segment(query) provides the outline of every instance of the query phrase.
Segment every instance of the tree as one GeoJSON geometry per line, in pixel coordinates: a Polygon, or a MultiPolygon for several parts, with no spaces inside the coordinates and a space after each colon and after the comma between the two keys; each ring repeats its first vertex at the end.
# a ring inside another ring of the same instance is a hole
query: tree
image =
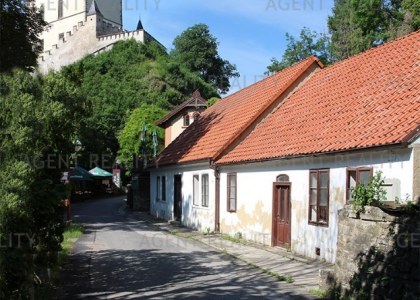
{"type": "Polygon", "coordinates": [[[207,105],[209,107],[213,105],[220,100],[221,100],[221,99],[217,97],[213,97],[209,99],[208,98],[207,105]]]}
{"type": "Polygon", "coordinates": [[[288,43],[285,51],[280,62],[277,58],[272,58],[271,65],[267,67],[268,71],[267,74],[279,71],[296,63],[303,60],[312,55],[316,56],[327,66],[331,61],[330,45],[328,36],[324,34],[319,34],[305,27],[301,31],[298,41],[288,33],[286,33],[286,39],[288,43]]]}
{"type": "Polygon", "coordinates": [[[174,47],[170,54],[171,56],[184,65],[190,70],[197,73],[204,80],[209,83],[221,93],[225,93],[229,91],[230,86],[229,79],[233,77],[239,77],[239,74],[236,69],[236,66],[231,64],[229,61],[221,58],[218,52],[218,45],[216,37],[211,34],[207,25],[203,24],[197,24],[187,29],[181,34],[174,39],[173,44],[174,47]]]}
{"type": "Polygon", "coordinates": [[[1,0],[0,25],[0,72],[8,72],[15,67],[19,67],[32,72],[37,63],[38,54],[42,51],[43,47],[39,38],[39,34],[43,31],[43,27],[47,24],[43,20],[43,13],[35,7],[35,0],[1,0]]]}
{"type": "MultiPolygon", "coordinates": [[[[72,138],[77,128],[76,120],[80,118],[80,113],[83,109],[83,101],[75,85],[58,74],[52,74],[44,78],[33,77],[28,73],[18,69],[8,74],[0,74],[0,95],[2,112],[0,116],[0,237],[14,237],[8,247],[0,247],[0,299],[27,299],[33,286],[48,286],[47,268],[53,268],[56,263],[57,253],[60,249],[63,229],[63,200],[65,196],[65,188],[60,182],[61,172],[67,168],[66,163],[60,164],[61,158],[66,158],[72,151],[72,138]],[[19,238],[15,234],[25,234],[19,238]]],[[[39,298],[35,292],[35,298],[39,298]]]]}
{"type": "Polygon", "coordinates": [[[163,129],[155,125],[154,122],[164,116],[166,112],[157,106],[151,105],[142,105],[132,111],[124,127],[119,134],[118,137],[120,148],[118,158],[129,170],[133,162],[133,154],[141,155],[141,145],[140,136],[143,126],[146,126],[147,130],[146,147],[145,151],[150,159],[154,151],[151,134],[156,130],[158,142],[157,153],[162,149],[163,149],[164,133],[163,129]]]}
{"type": "Polygon", "coordinates": [[[419,29],[420,25],[420,2],[417,0],[373,0],[369,1],[359,0],[336,0],[333,9],[333,13],[328,20],[328,25],[331,36],[332,51],[334,55],[334,60],[341,60],[357,54],[377,45],[419,29]]]}
{"type": "Polygon", "coordinates": [[[100,159],[96,163],[105,167],[110,165],[112,160],[116,158],[119,149],[118,134],[124,127],[130,113],[136,108],[144,104],[157,106],[164,110],[169,110],[178,105],[197,89],[207,98],[217,95],[216,89],[168,55],[157,42],[144,44],[131,40],[116,43],[111,50],[95,56],[88,57],[75,64],[66,67],[60,72],[65,77],[77,83],[86,103],[86,111],[83,117],[79,122],[80,127],[78,139],[82,142],[84,149],[81,153],[79,164],[88,168],[92,167],[91,153],[100,159]],[[101,159],[104,155],[106,162],[101,159]]]}

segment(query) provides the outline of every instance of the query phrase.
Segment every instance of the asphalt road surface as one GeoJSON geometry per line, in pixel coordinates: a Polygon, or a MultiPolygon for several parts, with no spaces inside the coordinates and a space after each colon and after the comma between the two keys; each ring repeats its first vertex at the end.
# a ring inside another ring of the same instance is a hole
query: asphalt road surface
{"type": "Polygon", "coordinates": [[[76,243],[63,276],[60,299],[232,299],[308,299],[308,296],[299,295],[299,293],[308,294],[294,285],[276,281],[271,277],[225,254],[217,252],[210,247],[199,242],[175,236],[160,230],[144,221],[138,220],[132,215],[126,213],[124,197],[92,200],[72,205],[73,222],[85,224],[85,234],[76,243]]]}

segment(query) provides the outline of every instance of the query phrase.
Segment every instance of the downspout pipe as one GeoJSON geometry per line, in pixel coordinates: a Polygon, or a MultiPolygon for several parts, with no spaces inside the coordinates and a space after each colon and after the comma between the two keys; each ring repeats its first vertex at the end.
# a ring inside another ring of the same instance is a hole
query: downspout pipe
{"type": "Polygon", "coordinates": [[[215,232],[220,232],[220,171],[219,167],[214,164],[214,162],[210,162],[210,167],[214,170],[215,184],[215,223],[214,228],[215,232]]]}

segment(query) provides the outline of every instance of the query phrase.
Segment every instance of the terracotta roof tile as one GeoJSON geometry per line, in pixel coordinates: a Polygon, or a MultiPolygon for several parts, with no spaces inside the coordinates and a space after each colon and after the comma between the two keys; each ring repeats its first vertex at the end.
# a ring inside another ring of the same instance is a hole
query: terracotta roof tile
{"type": "Polygon", "coordinates": [[[281,106],[269,116],[241,143],[217,162],[221,164],[261,160],[310,154],[379,146],[400,143],[420,124],[420,31],[375,48],[319,71],[307,81],[304,86],[283,102],[281,106]]]}
{"type": "Polygon", "coordinates": [[[266,109],[270,105],[281,96],[284,91],[295,82],[295,80],[314,64],[321,65],[315,57],[311,57],[295,65],[262,80],[222,99],[202,113],[199,119],[193,123],[158,156],[157,161],[159,165],[182,163],[208,159],[212,159],[226,147],[266,109]]]}

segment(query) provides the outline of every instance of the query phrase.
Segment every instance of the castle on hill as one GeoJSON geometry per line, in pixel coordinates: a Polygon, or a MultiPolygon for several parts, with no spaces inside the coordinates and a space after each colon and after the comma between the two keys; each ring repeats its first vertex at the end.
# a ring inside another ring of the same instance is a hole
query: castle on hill
{"type": "Polygon", "coordinates": [[[38,59],[39,71],[44,74],[51,70],[58,70],[62,67],[75,62],[88,55],[95,54],[108,50],[117,42],[122,40],[133,39],[139,42],[146,43],[155,39],[148,33],[143,28],[141,21],[139,21],[136,31],[127,31],[123,29],[122,22],[122,0],[36,0],[36,5],[44,11],[44,20],[48,23],[40,38],[43,44],[43,50],[38,59]]]}

